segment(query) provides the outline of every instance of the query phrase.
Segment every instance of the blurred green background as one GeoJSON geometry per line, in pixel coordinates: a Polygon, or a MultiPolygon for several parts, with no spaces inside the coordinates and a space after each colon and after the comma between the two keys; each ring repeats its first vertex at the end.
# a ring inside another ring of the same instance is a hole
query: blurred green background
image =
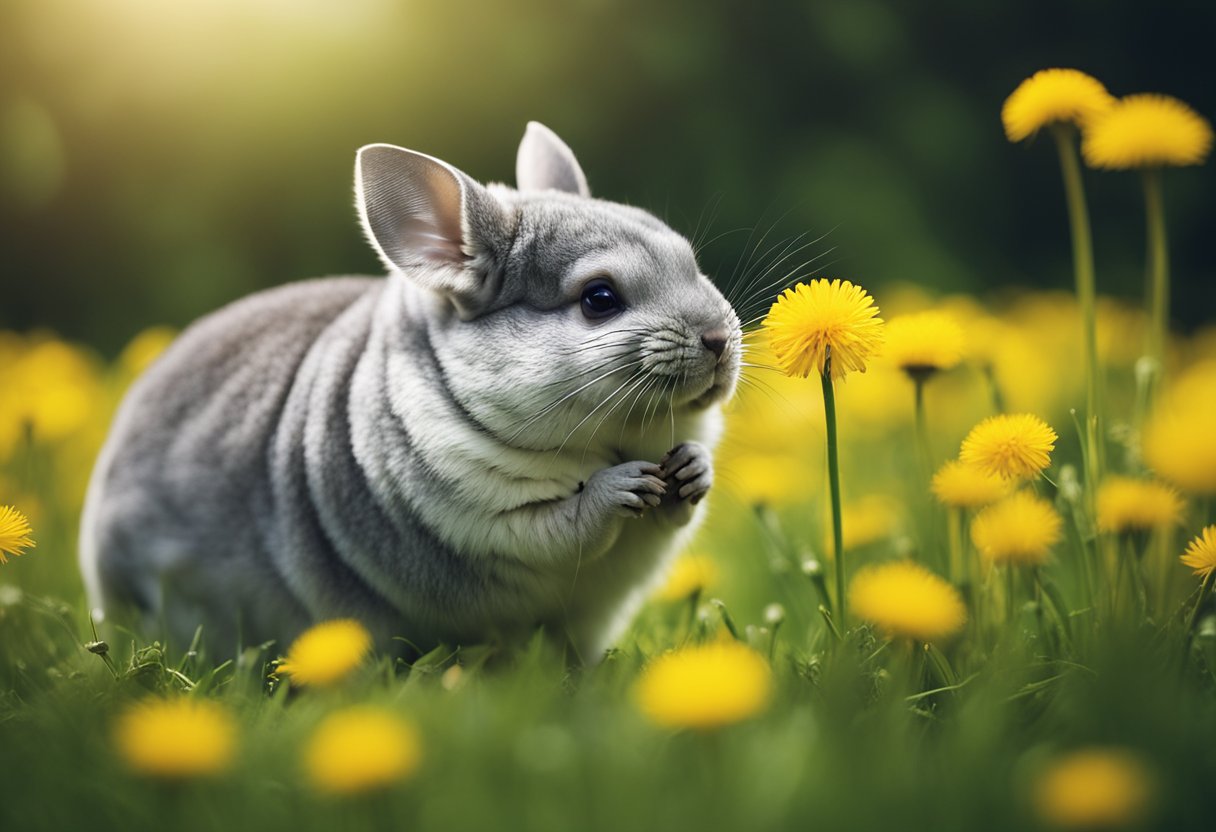
{"type": "MultiPolygon", "coordinates": [[[[687,234],[713,216],[711,235],[757,225],[779,235],[832,232],[817,250],[836,245],[827,274],[851,277],[874,289],[904,280],[949,290],[987,291],[1012,284],[1069,287],[1071,277],[1066,221],[1054,150],[1044,141],[1016,147],[1005,142],[998,117],[1002,101],[1023,77],[1048,65],[1076,66],[1097,76],[1116,94],[1154,90],[1179,96],[1209,118],[1216,115],[1216,3],[975,2],[961,0],[891,3],[863,0],[728,2],[720,0],[516,0],[510,3],[441,0],[1,0],[0,5],[0,328],[48,327],[111,352],[152,322],[178,325],[251,290],[306,276],[381,271],[358,231],[351,203],[352,154],[364,142],[390,142],[438,155],[481,180],[512,180],[515,147],[528,119],[544,120],[574,147],[597,195],[649,207],[687,234]]],[[[1210,250],[1216,174],[1212,165],[1167,176],[1178,326],[1197,325],[1216,298],[1216,269],[1210,250]]],[[[1129,174],[1088,175],[1101,290],[1136,298],[1143,282],[1143,233],[1138,182],[1129,174]]],[[[747,244],[747,233],[734,233],[707,248],[703,268],[728,276],[747,244]]]]}

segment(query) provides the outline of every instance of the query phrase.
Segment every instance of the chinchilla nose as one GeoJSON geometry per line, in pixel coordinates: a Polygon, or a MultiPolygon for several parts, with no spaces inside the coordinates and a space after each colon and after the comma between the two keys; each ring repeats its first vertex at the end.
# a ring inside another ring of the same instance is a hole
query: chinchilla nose
{"type": "Polygon", "coordinates": [[[719,327],[705,331],[701,336],[701,341],[706,348],[712,352],[719,358],[721,357],[725,348],[727,341],[727,333],[725,329],[719,327]]]}

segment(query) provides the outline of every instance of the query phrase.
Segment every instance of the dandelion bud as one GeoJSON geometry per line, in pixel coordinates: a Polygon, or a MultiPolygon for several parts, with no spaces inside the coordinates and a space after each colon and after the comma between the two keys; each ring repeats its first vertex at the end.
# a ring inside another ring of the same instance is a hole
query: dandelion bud
{"type": "Polygon", "coordinates": [[[784,607],[779,603],[774,602],[767,605],[764,611],[764,621],[771,627],[775,628],[784,622],[786,614],[784,607]]]}
{"type": "Polygon", "coordinates": [[[1066,502],[1075,504],[1080,502],[1083,490],[1079,481],[1076,468],[1072,465],[1065,465],[1060,468],[1058,483],[1060,497],[1066,502]]]}

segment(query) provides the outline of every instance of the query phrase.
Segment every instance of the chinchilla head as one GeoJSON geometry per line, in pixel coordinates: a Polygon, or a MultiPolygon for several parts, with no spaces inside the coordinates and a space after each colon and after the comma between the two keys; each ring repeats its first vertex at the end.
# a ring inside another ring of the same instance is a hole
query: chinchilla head
{"type": "Polygon", "coordinates": [[[401,298],[422,296],[429,306],[429,339],[453,396],[478,420],[521,447],[552,448],[583,428],[641,426],[646,419],[703,409],[733,394],[739,370],[741,333],[738,316],[712,282],[700,271],[690,242],[646,211],[591,197],[583,172],[570,149],[546,127],[534,122],[529,125],[517,154],[517,190],[501,185],[483,186],[444,161],[386,144],[362,147],[356,163],[357,206],[367,235],[402,289],[401,298]],[[407,281],[425,292],[405,289],[407,281]]]}

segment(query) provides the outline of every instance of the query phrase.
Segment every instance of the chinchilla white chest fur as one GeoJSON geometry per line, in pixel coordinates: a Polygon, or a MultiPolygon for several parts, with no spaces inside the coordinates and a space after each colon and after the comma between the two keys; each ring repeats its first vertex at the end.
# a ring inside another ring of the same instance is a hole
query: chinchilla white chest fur
{"type": "Polygon", "coordinates": [[[730,305],[699,270],[689,242],[645,211],[590,198],[583,173],[569,148],[549,130],[533,122],[519,147],[516,188],[481,185],[439,159],[383,144],[360,149],[355,169],[358,209],[368,237],[389,268],[388,278],[334,278],[302,282],[253,295],[195,322],[128,393],[93,474],[82,525],[81,564],[96,615],[139,618],[152,631],[185,643],[200,624],[213,651],[275,638],[283,645],[313,621],[350,616],[366,623],[382,643],[398,635],[417,645],[516,637],[540,625],[593,661],[625,624],[662,568],[700,519],[712,477],[710,451],[721,430],[719,404],[733,393],[739,366],[741,328],[730,305]]]}

